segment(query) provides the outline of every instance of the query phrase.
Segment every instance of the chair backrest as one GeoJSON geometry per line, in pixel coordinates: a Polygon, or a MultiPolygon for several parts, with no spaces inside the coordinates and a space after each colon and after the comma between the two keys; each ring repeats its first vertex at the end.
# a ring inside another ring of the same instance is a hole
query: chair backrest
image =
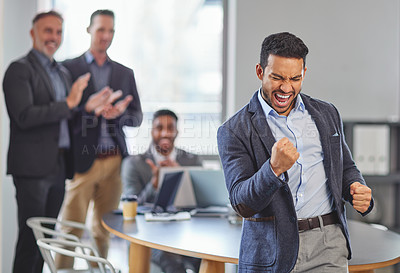
{"type": "MultiPolygon", "coordinates": [[[[75,242],[81,242],[79,238],[72,234],[68,234],[63,232],[56,229],[53,229],[55,225],[70,227],[81,229],[89,236],[90,245],[93,250],[94,255],[99,256],[99,253],[97,249],[96,244],[93,237],[88,229],[84,224],[72,221],[59,220],[55,218],[43,217],[32,217],[27,220],[27,224],[33,231],[36,240],[51,237],[59,239],[67,240],[75,242]]],[[[56,272],[56,268],[54,265],[50,265],[46,259],[46,253],[43,253],[43,249],[39,248],[42,255],[49,267],[52,272],[56,272]]],[[[90,270],[92,268],[90,262],[87,263],[90,270]]]]}
{"type": "Polygon", "coordinates": [[[52,229],[56,225],[77,228],[82,230],[89,236],[90,244],[96,248],[96,245],[94,239],[86,225],[81,223],[75,222],[73,221],[59,220],[55,218],[43,217],[32,217],[27,220],[27,224],[33,231],[36,240],[43,238],[47,236],[51,236],[64,238],[68,240],[75,241],[81,241],[78,237],[72,234],[62,233],[64,232],[52,229]]]}
{"type": "MultiPolygon", "coordinates": [[[[48,265],[52,273],[57,273],[53,256],[54,253],[58,253],[63,255],[86,260],[89,265],[91,261],[98,264],[100,272],[105,273],[107,268],[111,273],[116,273],[115,269],[109,261],[96,255],[89,254],[92,252],[95,253],[93,247],[79,242],[63,240],[64,239],[58,239],[42,238],[37,240],[37,243],[40,249],[44,259],[48,265]],[[81,250],[81,252],[70,250],[76,248],[81,250]]],[[[93,273],[92,268],[89,268],[89,271],[93,273]]]]}

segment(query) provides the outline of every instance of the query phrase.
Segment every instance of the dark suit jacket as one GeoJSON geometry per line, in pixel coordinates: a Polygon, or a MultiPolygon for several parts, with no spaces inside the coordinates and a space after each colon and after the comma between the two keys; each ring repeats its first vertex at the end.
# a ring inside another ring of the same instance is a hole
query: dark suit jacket
{"type": "MultiPolygon", "coordinates": [[[[47,175],[54,167],[57,162],[59,133],[60,120],[71,117],[72,113],[65,101],[55,101],[55,93],[50,78],[32,51],[28,55],[10,64],[5,74],[3,82],[3,87],[7,109],[10,119],[10,140],[8,154],[8,158],[7,173],[15,176],[26,177],[42,177],[47,175]]],[[[68,91],[70,90],[70,78],[67,70],[61,66],[60,69],[62,78],[68,91]]],[[[68,177],[72,173],[68,170],[68,177]]]]}
{"type": "MultiPolygon", "coordinates": [[[[146,163],[146,159],[150,159],[155,162],[154,158],[149,148],[144,154],[130,156],[125,158],[122,163],[121,170],[121,178],[123,186],[123,195],[137,195],[139,204],[143,204],[145,202],[154,202],[156,191],[151,184],[152,172],[150,166],[146,163]]],[[[181,149],[177,149],[176,161],[182,166],[201,166],[202,162],[199,156],[185,151],[181,149]]]]}
{"type": "MultiPolygon", "coordinates": [[[[97,118],[93,113],[88,113],[84,110],[84,106],[90,95],[97,92],[92,77],[87,87],[84,92],[80,105],[80,114],[75,116],[71,121],[70,125],[73,132],[73,144],[74,164],[75,172],[82,173],[87,171],[92,165],[96,157],[96,153],[100,148],[98,143],[100,132],[100,121],[101,117],[97,118]]],[[[125,113],[116,119],[107,121],[107,127],[110,134],[119,148],[123,157],[128,155],[125,139],[125,135],[122,129],[125,126],[133,126],[135,127],[140,125],[143,117],[140,100],[137,92],[135,78],[132,70],[116,62],[111,61],[112,69],[109,85],[114,91],[122,90],[123,94],[121,99],[129,95],[133,95],[133,100],[128,107],[125,113]]],[[[87,64],[84,54],[72,60],[67,60],[62,64],[70,71],[73,81],[82,75],[90,71],[89,65],[87,64]]]]}
{"type": "MultiPolygon", "coordinates": [[[[219,128],[218,133],[218,146],[231,203],[235,210],[245,218],[239,257],[239,272],[290,272],[296,262],[299,244],[297,218],[291,193],[287,183],[277,178],[270,168],[270,160],[271,150],[275,140],[267,122],[256,92],[249,103],[219,128]]],[[[341,119],[337,110],[332,104],[321,101],[302,94],[302,98],[306,108],[315,122],[319,132],[324,156],[323,162],[327,178],[327,182],[334,201],[334,208],[338,213],[349,251],[349,259],[351,254],[345,211],[344,201],[353,202],[349,191],[350,185],[356,181],[365,184],[364,180],[354,163],[344,137],[341,119]]],[[[373,208],[373,200],[369,209],[364,215],[373,208]]],[[[290,179],[285,172],[286,180],[290,179]]]]}

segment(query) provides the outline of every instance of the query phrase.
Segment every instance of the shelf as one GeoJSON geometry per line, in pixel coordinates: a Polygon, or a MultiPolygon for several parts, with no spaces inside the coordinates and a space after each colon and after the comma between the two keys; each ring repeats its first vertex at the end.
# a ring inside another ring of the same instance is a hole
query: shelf
{"type": "Polygon", "coordinates": [[[384,203],[391,202],[385,206],[392,208],[393,214],[388,216],[393,220],[392,228],[399,232],[400,230],[400,122],[380,121],[353,121],[349,120],[344,122],[344,132],[346,141],[350,150],[352,151],[354,159],[360,171],[368,172],[372,174],[363,174],[366,183],[376,190],[376,194],[373,193],[375,200],[384,203]],[[382,195],[379,190],[379,186],[390,186],[390,196],[382,195]],[[381,163],[380,158],[385,159],[385,165],[373,165],[381,163]],[[387,173],[386,175],[374,174],[375,173],[387,173]],[[360,160],[358,164],[356,159],[360,160]],[[371,159],[372,163],[367,161],[371,159]],[[372,127],[368,128],[369,124],[372,127]]]}
{"type": "Polygon", "coordinates": [[[400,173],[391,173],[387,175],[363,175],[364,179],[366,180],[367,184],[400,184],[400,173]]]}

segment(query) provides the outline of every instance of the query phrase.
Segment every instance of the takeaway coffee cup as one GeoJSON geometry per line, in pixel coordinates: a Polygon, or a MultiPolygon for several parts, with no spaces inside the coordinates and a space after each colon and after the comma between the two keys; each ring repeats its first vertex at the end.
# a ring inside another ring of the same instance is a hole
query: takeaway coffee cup
{"type": "Polygon", "coordinates": [[[137,197],[136,195],[132,195],[130,196],[125,196],[121,199],[122,203],[123,210],[123,216],[124,220],[134,220],[137,213],[137,197]]]}

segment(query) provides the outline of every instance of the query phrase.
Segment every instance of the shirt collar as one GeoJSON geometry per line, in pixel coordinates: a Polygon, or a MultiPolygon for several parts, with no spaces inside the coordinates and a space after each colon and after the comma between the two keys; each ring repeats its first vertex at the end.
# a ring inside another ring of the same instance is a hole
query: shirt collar
{"type": "MultiPolygon", "coordinates": [[[[279,116],[279,115],[263,98],[261,94],[261,86],[258,93],[258,98],[261,105],[264,113],[266,117],[270,116],[268,115],[279,116]]],[[[305,106],[300,93],[297,97],[294,108],[293,107],[292,111],[301,111],[303,114],[305,110],[305,106]]]]}
{"type": "Polygon", "coordinates": [[[51,60],[45,55],[41,52],[36,49],[33,48],[32,51],[34,54],[38,59],[40,63],[43,67],[56,68],[58,67],[58,63],[53,59],[54,60],[51,60]]]}
{"type": "MultiPolygon", "coordinates": [[[[88,65],[89,64],[90,64],[94,62],[96,64],[98,63],[96,63],[93,55],[90,51],[89,49],[87,52],[86,50],[84,57],[85,55],[85,59],[88,65]]],[[[110,61],[110,59],[107,54],[107,58],[105,63],[103,64],[108,64],[110,61]]]]}
{"type": "Polygon", "coordinates": [[[162,155],[159,153],[157,151],[155,147],[154,143],[152,143],[150,149],[152,155],[153,155],[156,165],[159,165],[159,162],[163,161],[169,158],[170,160],[175,161],[176,161],[177,152],[175,146],[169,155],[167,156],[162,155]]]}

